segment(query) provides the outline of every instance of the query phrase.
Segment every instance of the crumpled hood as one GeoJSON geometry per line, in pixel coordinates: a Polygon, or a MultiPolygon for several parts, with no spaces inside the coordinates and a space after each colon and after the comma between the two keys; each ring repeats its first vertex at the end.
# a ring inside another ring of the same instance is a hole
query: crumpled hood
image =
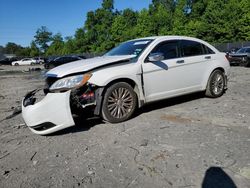
{"type": "Polygon", "coordinates": [[[87,59],[77,61],[59,66],[52,69],[46,73],[46,76],[51,77],[63,77],[67,75],[76,73],[80,72],[84,72],[89,71],[96,68],[113,63],[121,61],[130,59],[135,57],[135,55],[122,55],[120,56],[104,56],[87,59]]]}

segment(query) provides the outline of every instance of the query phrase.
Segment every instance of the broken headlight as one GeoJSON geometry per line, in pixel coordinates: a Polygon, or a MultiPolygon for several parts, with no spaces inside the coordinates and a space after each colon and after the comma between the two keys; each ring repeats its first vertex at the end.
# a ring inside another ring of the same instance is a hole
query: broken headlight
{"type": "Polygon", "coordinates": [[[91,78],[92,74],[88,74],[87,72],[87,74],[72,76],[61,79],[57,81],[53,84],[52,85],[49,89],[51,91],[65,91],[73,88],[77,88],[82,86],[87,83],[87,81],[91,78]]]}

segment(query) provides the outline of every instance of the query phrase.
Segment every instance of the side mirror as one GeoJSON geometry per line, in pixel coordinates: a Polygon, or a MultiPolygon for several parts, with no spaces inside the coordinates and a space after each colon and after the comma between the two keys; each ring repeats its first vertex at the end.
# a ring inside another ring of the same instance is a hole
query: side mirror
{"type": "Polygon", "coordinates": [[[151,53],[148,57],[148,61],[151,62],[158,62],[164,60],[164,56],[163,53],[157,52],[159,53],[151,53]]]}

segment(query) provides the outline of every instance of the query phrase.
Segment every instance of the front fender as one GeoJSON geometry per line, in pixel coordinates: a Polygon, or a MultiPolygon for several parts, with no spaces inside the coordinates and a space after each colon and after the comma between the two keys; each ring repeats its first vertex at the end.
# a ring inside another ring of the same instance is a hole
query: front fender
{"type": "Polygon", "coordinates": [[[145,101],[144,94],[142,87],[142,75],[141,71],[140,66],[136,66],[134,63],[134,65],[126,66],[122,66],[116,67],[106,68],[96,71],[92,73],[92,76],[88,82],[92,84],[96,85],[100,87],[105,87],[111,83],[112,82],[118,81],[121,80],[132,80],[135,84],[134,90],[136,93],[138,97],[139,107],[141,107],[145,101]]]}
{"type": "Polygon", "coordinates": [[[133,80],[135,83],[139,85],[140,77],[141,73],[140,64],[138,63],[128,63],[130,64],[126,64],[117,66],[105,67],[92,72],[92,76],[88,82],[99,86],[106,86],[106,85],[114,80],[125,78],[133,80]]]}

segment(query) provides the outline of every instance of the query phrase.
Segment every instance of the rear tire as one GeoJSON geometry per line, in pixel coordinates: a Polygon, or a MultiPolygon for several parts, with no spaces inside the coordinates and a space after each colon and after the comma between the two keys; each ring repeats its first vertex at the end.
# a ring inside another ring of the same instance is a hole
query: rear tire
{"type": "Polygon", "coordinates": [[[206,91],[205,94],[208,97],[212,98],[216,98],[222,96],[224,92],[225,86],[225,77],[224,73],[220,70],[216,69],[218,70],[213,71],[209,78],[207,85],[206,91]]]}
{"type": "Polygon", "coordinates": [[[130,118],[133,114],[137,106],[137,96],[133,89],[128,83],[123,82],[119,82],[110,86],[105,92],[102,107],[102,115],[103,119],[111,123],[117,123],[125,121],[130,118]]]}

